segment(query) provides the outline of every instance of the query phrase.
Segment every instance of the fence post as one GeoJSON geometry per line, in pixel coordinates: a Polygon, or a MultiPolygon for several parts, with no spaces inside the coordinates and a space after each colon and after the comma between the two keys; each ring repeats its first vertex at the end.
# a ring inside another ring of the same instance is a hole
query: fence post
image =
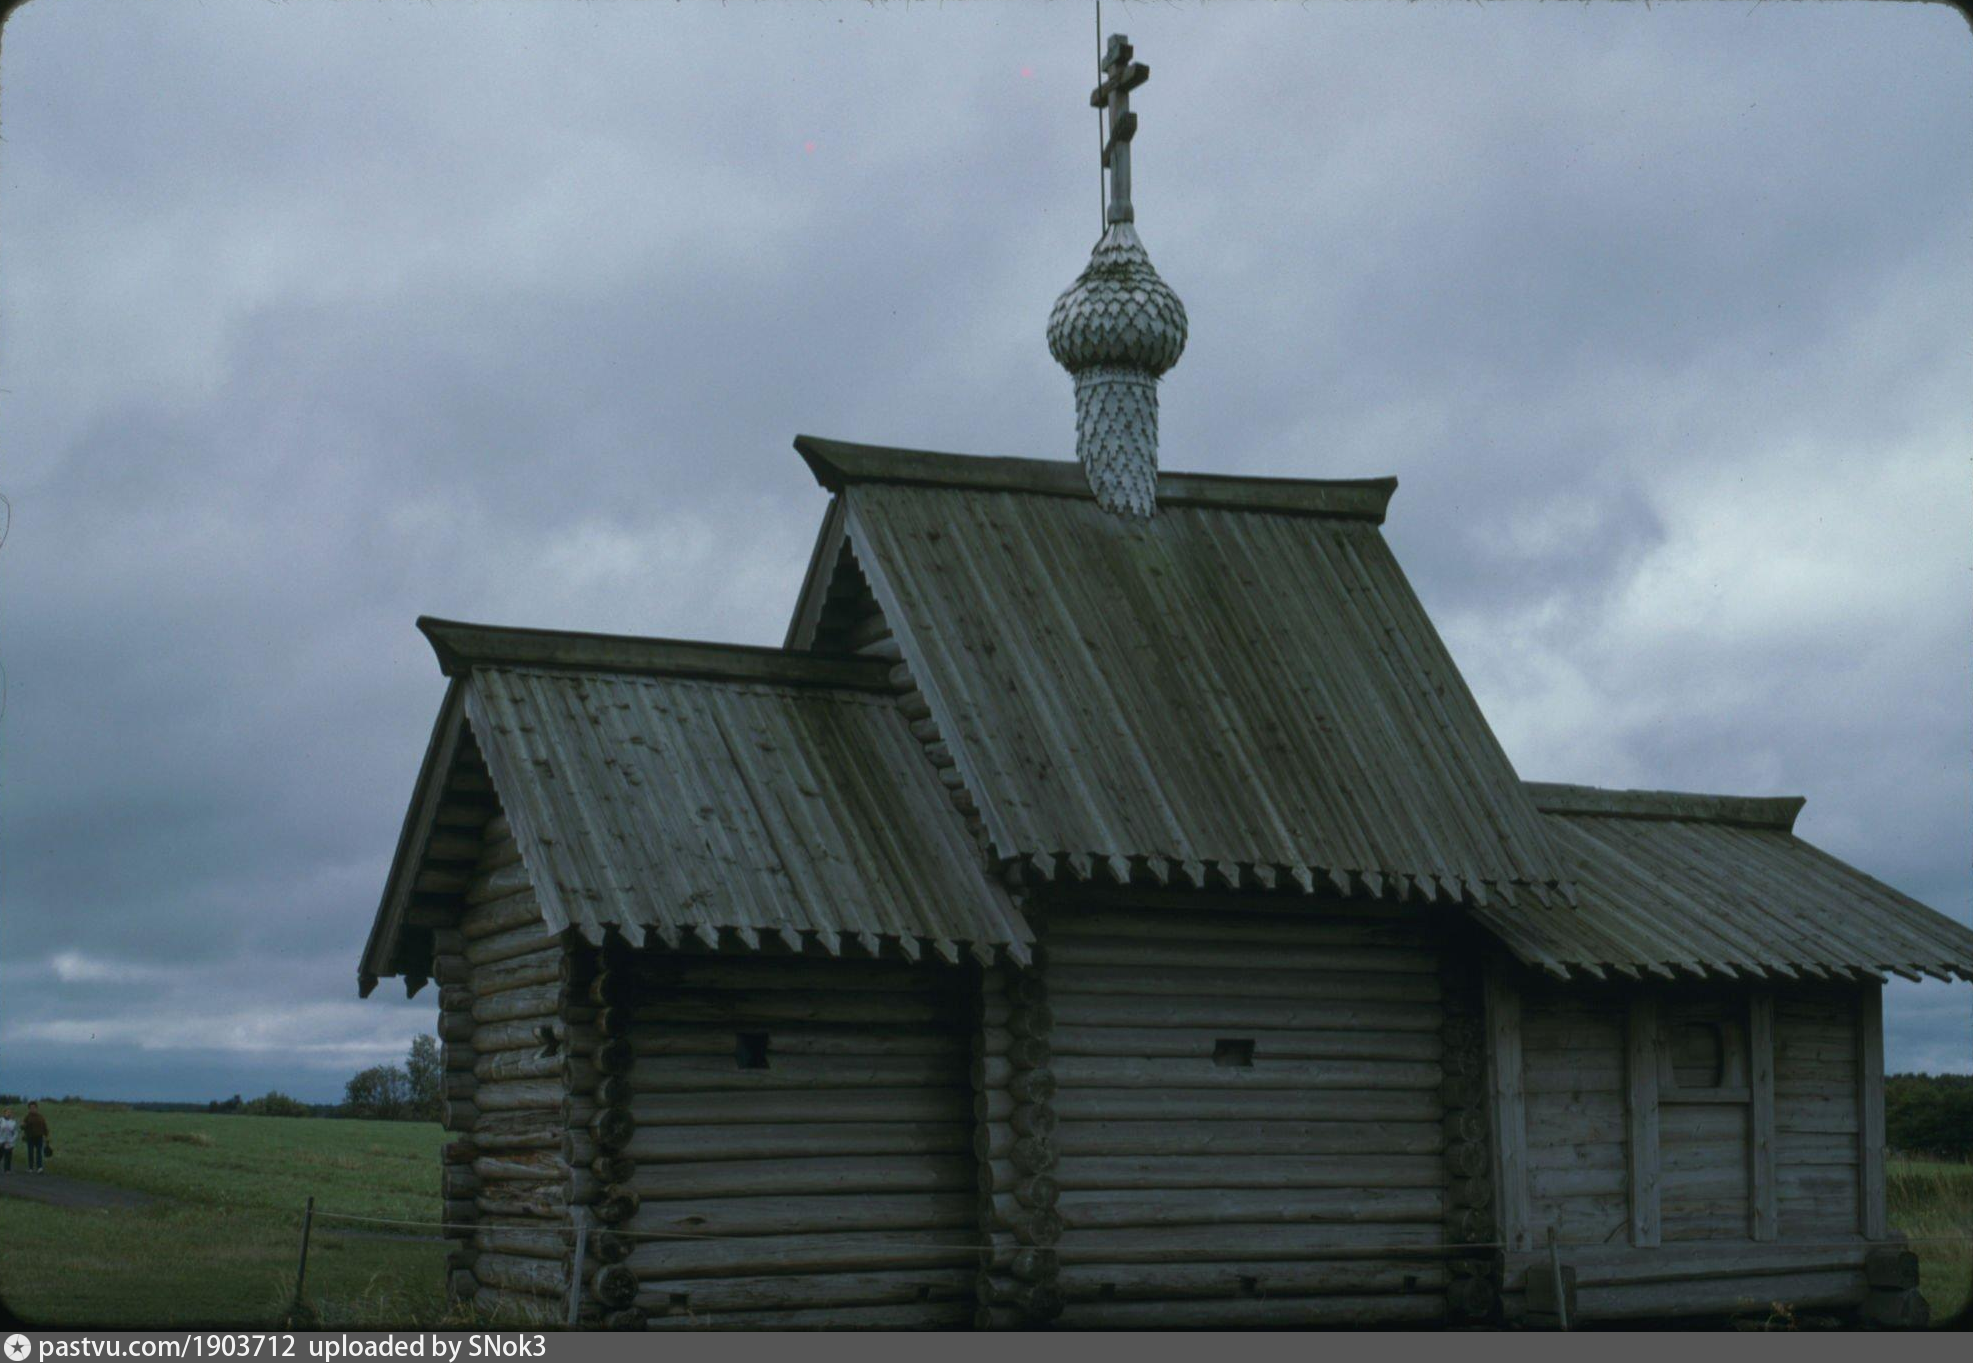
{"type": "Polygon", "coordinates": [[[297,1278],[290,1315],[294,1315],[302,1309],[303,1293],[310,1237],[312,1228],[313,1200],[312,1194],[306,1201],[302,1226],[297,1278]]]}
{"type": "Polygon", "coordinates": [[[583,1272],[588,1231],[587,1206],[576,1205],[570,1208],[575,1234],[575,1239],[569,1287],[567,1314],[567,1325],[572,1328],[576,1326],[582,1293],[583,1272]]]}

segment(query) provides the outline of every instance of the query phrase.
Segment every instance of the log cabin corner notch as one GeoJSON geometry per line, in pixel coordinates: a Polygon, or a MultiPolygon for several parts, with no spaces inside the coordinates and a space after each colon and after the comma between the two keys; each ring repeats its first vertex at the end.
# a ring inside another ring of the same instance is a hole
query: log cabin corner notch
{"type": "Polygon", "coordinates": [[[359,974],[437,982],[450,1128],[445,1181],[457,1295],[557,1309],[570,1287],[572,1208],[598,1228],[581,1274],[587,1320],[616,1327],[1337,1325],[1540,1319],[1551,1226],[1582,1319],[1722,1313],[1755,1298],[1911,1315],[1870,1258],[1898,1244],[1883,1217],[1880,979],[1887,973],[1973,974],[1973,933],[1795,838],[1796,802],[1524,784],[1490,733],[1377,530],[1390,485],[1161,476],[1156,518],[1107,518],[1067,466],[803,442],[802,452],[833,497],[785,647],[768,649],[421,622],[450,681],[359,974]]]}

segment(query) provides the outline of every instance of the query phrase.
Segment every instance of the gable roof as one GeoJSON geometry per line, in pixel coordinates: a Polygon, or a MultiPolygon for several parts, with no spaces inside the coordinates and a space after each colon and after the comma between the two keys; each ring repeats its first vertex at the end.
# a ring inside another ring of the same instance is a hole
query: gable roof
{"type": "Polygon", "coordinates": [[[1395,480],[1335,482],[1160,475],[1158,515],[1146,523],[1103,514],[1074,463],[969,458],[852,446],[802,436],[796,443],[821,482],[839,493],[842,525],[984,821],[993,852],[1049,874],[1104,864],[1122,878],[1137,865],[1162,878],[1311,886],[1319,876],[1345,891],[1543,908],[1571,894],[1548,832],[1377,529],[1395,480]]]}
{"type": "Polygon", "coordinates": [[[1805,978],[1927,974],[1973,978],[1973,931],[1793,836],[1793,823],[1804,802],[1798,798],[1765,799],[1530,783],[1528,789],[1573,865],[1580,885],[1579,912],[1495,928],[1524,960],[1538,953],[1583,970],[1805,978]]]}
{"type": "MultiPolygon", "coordinates": [[[[686,933],[716,947],[723,930],[750,946],[772,933],[796,948],[810,934],[833,952],[849,937],[873,953],[888,939],[914,958],[926,947],[952,961],[966,948],[990,962],[998,949],[1026,961],[1031,933],[1000,883],[981,872],[980,855],[889,693],[882,663],[712,644],[487,627],[420,620],[453,683],[380,913],[380,926],[421,864],[419,814],[445,776],[439,754],[457,746],[444,727],[465,725],[479,749],[548,925],[599,943],[609,928],[641,946],[649,935],[675,947],[686,933]]],[[[365,955],[366,975],[389,973],[396,961],[387,926],[365,955]]]]}

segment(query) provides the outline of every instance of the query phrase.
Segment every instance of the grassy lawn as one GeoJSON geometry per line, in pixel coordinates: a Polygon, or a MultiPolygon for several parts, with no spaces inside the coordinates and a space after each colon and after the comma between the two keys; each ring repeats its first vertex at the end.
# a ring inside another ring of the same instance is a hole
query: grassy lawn
{"type": "Polygon", "coordinates": [[[1891,1161],[1887,1170],[1887,1205],[1892,1225],[1912,1239],[1921,1261],[1921,1289],[1930,1306],[1934,1321],[1944,1321],[1968,1309],[1968,1287],[1973,1278],[1973,1165],[1914,1161],[1891,1161]]]}
{"type": "MultiPolygon", "coordinates": [[[[437,1221],[440,1127],[426,1124],[140,1112],[60,1103],[45,1106],[56,1151],[49,1173],[139,1190],[160,1199],[140,1209],[84,1210],[47,1206],[12,1197],[0,1199],[0,1299],[29,1322],[48,1325],[267,1327],[281,1319],[292,1292],[303,1202],[314,1195],[318,1209],[420,1221],[437,1221]]],[[[331,1220],[318,1220],[310,1247],[308,1301],[325,1324],[423,1323],[441,1317],[444,1246],[345,1234],[331,1220]]]]}

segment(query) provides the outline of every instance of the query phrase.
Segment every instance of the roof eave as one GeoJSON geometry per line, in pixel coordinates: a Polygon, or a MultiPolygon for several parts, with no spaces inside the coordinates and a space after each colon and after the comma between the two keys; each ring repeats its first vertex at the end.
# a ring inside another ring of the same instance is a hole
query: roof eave
{"type": "MultiPolygon", "coordinates": [[[[800,434],[793,442],[821,486],[835,494],[858,483],[879,483],[1095,500],[1081,465],[1074,461],[968,455],[859,444],[800,434]]],[[[1174,472],[1159,474],[1157,499],[1162,506],[1190,505],[1270,514],[1311,515],[1382,522],[1398,481],[1393,477],[1347,480],[1319,480],[1174,472]]]]}

